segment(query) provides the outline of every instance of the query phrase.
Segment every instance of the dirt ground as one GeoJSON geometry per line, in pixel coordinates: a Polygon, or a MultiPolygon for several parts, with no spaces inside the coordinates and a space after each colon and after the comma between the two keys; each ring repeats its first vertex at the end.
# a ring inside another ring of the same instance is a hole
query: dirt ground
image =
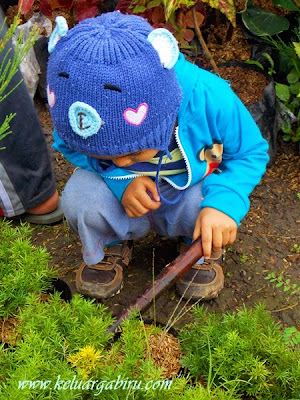
{"type": "MultiPolygon", "coordinates": [[[[290,278],[290,284],[296,283],[300,287],[299,271],[300,263],[300,254],[292,249],[295,244],[300,247],[300,199],[296,196],[300,191],[300,159],[295,145],[286,146],[281,141],[276,161],[267,171],[261,182],[251,196],[251,209],[239,228],[238,235],[235,243],[227,249],[224,265],[225,287],[218,298],[205,303],[205,307],[216,312],[224,312],[233,311],[245,305],[249,307],[262,302],[266,304],[266,308],[280,321],[286,326],[296,326],[300,328],[300,309],[298,296],[289,294],[271,284],[265,278],[272,271],[290,278]]],[[[177,256],[177,245],[175,241],[159,237],[152,233],[145,238],[135,242],[133,260],[125,272],[124,286],[121,293],[104,302],[114,315],[118,315],[152,282],[153,274],[157,275],[163,267],[177,256]]],[[[71,287],[72,293],[76,293],[75,282],[75,271],[81,263],[81,246],[78,236],[70,230],[65,222],[52,226],[35,226],[32,237],[36,245],[45,245],[52,257],[52,264],[58,268],[60,275],[71,287]]],[[[59,153],[52,150],[52,126],[46,105],[37,100],[36,105],[42,123],[52,156],[57,185],[61,193],[68,179],[74,169],[59,153]]],[[[177,293],[172,289],[162,294],[153,306],[144,313],[144,317],[151,317],[162,323],[166,324],[179,300],[177,293]]],[[[189,312],[174,325],[178,328],[193,319],[189,312]]]]}

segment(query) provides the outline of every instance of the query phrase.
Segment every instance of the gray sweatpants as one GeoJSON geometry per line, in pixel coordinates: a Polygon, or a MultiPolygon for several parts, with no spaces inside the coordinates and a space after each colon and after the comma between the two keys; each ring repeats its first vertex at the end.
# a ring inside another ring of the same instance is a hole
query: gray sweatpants
{"type": "MultiPolygon", "coordinates": [[[[83,259],[87,265],[99,263],[104,257],[104,246],[118,240],[136,239],[143,237],[153,228],[159,235],[171,238],[176,238],[181,236],[192,238],[195,223],[200,211],[200,206],[202,197],[201,182],[187,189],[179,202],[173,205],[163,204],[158,209],[138,218],[129,218],[120,202],[114,195],[100,176],[95,173],[81,169],[77,169],[68,181],[62,196],[62,205],[65,216],[70,227],[79,234],[83,247],[83,259]]],[[[160,187],[161,192],[167,199],[171,199],[179,193],[167,183],[161,182],[160,187]]]]}

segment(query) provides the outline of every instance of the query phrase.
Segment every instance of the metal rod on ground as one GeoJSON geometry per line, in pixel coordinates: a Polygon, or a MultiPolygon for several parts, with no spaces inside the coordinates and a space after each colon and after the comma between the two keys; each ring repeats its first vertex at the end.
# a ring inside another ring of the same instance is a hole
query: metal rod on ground
{"type": "Polygon", "coordinates": [[[150,284],[143,294],[129,305],[129,308],[123,311],[116,321],[107,331],[110,332],[115,333],[122,321],[128,317],[131,311],[136,310],[143,311],[150,306],[153,299],[158,297],[162,292],[170,287],[178,280],[202,257],[203,253],[201,241],[199,237],[173,261],[165,267],[157,277],[154,282],[150,284]]]}

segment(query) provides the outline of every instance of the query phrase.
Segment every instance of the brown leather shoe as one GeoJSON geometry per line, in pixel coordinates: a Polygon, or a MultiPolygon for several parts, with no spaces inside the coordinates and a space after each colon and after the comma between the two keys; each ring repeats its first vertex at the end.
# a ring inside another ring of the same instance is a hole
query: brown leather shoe
{"type": "MultiPolygon", "coordinates": [[[[216,253],[212,252],[211,259],[205,260],[203,264],[194,264],[188,272],[177,282],[176,287],[178,293],[186,299],[199,300],[209,300],[218,296],[218,293],[224,288],[224,276],[222,268],[220,266],[224,258],[224,250],[219,250],[221,251],[216,253]]],[[[188,246],[185,243],[180,243],[180,253],[188,246]]]]}
{"type": "Polygon", "coordinates": [[[105,255],[102,261],[97,264],[88,266],[83,262],[80,267],[76,272],[76,287],[79,293],[95,298],[104,299],[112,296],[118,292],[121,288],[123,280],[123,268],[127,266],[131,259],[133,245],[132,241],[126,241],[109,247],[105,247],[105,255]]]}

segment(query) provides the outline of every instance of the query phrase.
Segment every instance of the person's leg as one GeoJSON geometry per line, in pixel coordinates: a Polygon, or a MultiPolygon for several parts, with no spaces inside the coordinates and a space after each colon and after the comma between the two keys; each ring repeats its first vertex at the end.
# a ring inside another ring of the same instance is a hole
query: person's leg
{"type": "Polygon", "coordinates": [[[92,172],[81,169],[77,169],[67,183],[62,196],[62,205],[65,217],[70,227],[79,234],[83,248],[83,257],[84,261],[77,273],[76,285],[79,292],[96,298],[105,298],[117,292],[121,286],[122,280],[122,268],[129,264],[131,253],[127,241],[145,236],[151,227],[147,217],[135,218],[129,218],[120,202],[113,194],[100,176],[92,172]],[[106,248],[106,246],[117,241],[123,241],[122,243],[106,248]]]}
{"type": "MultiPolygon", "coordinates": [[[[22,82],[19,86],[10,93],[0,104],[0,127],[7,115],[16,113],[10,124],[12,133],[6,136],[0,143],[0,161],[0,210],[0,214],[9,217],[22,214],[26,211],[32,214],[44,214],[49,213],[57,208],[58,202],[58,195],[56,188],[46,141],[32,102],[24,82],[22,82]]],[[[7,93],[19,83],[22,79],[22,74],[18,71],[8,86],[7,93]]],[[[7,51],[10,48],[9,58],[12,59],[13,49],[10,43],[7,49],[0,53],[0,66],[3,62],[7,51]]],[[[3,24],[4,18],[0,8],[0,26],[3,24]]],[[[2,37],[5,32],[0,33],[2,37]]]]}
{"type": "Polygon", "coordinates": [[[98,264],[104,258],[104,253],[103,248],[109,244],[118,241],[137,239],[146,235],[150,229],[150,225],[146,216],[141,218],[129,218],[126,213],[123,206],[114,195],[100,176],[93,172],[82,169],[77,169],[70,178],[62,194],[62,205],[65,217],[70,228],[79,234],[83,248],[83,256],[84,262],[88,265],[98,264]]]}
{"type": "MultiPolygon", "coordinates": [[[[172,238],[186,237],[192,239],[196,220],[199,214],[202,197],[202,184],[201,182],[186,189],[181,199],[176,204],[162,204],[160,208],[152,213],[153,217],[154,228],[158,234],[172,238]]],[[[162,182],[160,186],[160,190],[164,197],[171,200],[178,195],[178,191],[166,182],[162,182]]]]}

